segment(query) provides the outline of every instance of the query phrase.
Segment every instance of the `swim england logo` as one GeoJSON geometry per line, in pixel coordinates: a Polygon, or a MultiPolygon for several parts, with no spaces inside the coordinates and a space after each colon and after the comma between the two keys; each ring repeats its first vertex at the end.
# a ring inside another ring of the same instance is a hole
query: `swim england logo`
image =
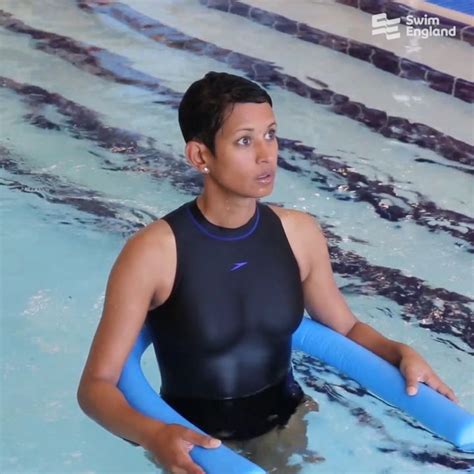
{"type": "MultiPolygon", "coordinates": [[[[417,37],[425,39],[431,37],[456,37],[456,26],[448,27],[440,27],[440,18],[425,14],[423,15],[408,15],[404,17],[405,33],[407,37],[417,37]]],[[[391,40],[400,38],[399,26],[401,18],[388,19],[386,13],[372,15],[372,36],[384,34],[387,40],[391,40]]]]}
{"type": "Polygon", "coordinates": [[[382,13],[380,14],[372,15],[372,35],[376,35],[385,34],[387,40],[390,40],[400,38],[400,33],[398,30],[398,26],[400,22],[400,18],[388,19],[386,13],[382,13]]]}

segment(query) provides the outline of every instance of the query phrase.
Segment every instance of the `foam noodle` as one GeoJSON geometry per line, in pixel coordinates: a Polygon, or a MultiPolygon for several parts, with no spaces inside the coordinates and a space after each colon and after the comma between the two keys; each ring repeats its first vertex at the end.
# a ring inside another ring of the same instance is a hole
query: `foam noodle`
{"type": "MultiPolygon", "coordinates": [[[[417,396],[408,396],[405,391],[405,382],[398,369],[376,355],[333,330],[305,317],[293,336],[293,348],[304,352],[336,368],[382,399],[412,416],[430,430],[449,441],[464,451],[474,451],[474,416],[424,384],[420,384],[417,396]]],[[[152,341],[146,325],[141,332],[123,369],[118,385],[132,407],[146,415],[160,420],[167,424],[177,423],[202,433],[202,431],[186,420],[173,409],[158,395],[145,378],[140,363],[142,355],[152,341]]],[[[191,451],[191,458],[205,469],[207,474],[265,474],[263,469],[221,444],[220,448],[208,449],[196,447],[191,451]]]]}
{"type": "MultiPolygon", "coordinates": [[[[133,349],[123,369],[118,386],[125,396],[130,405],[145,415],[158,419],[168,424],[175,423],[180,424],[203,434],[203,432],[184,418],[172,408],[155,392],[146,379],[141,369],[140,362],[143,353],[152,341],[149,329],[145,326],[141,332],[133,349]]],[[[203,468],[207,474],[265,474],[264,470],[258,466],[225,446],[221,445],[217,448],[208,449],[196,446],[190,453],[193,460],[203,468]]]]}
{"type": "Polygon", "coordinates": [[[327,327],[305,318],[293,336],[293,348],[304,352],[336,368],[382,399],[410,415],[431,431],[444,438],[464,451],[474,451],[474,416],[431,388],[423,384],[419,384],[417,396],[407,396],[405,389],[405,381],[399,370],[383,359],[356,343],[327,327]]]}

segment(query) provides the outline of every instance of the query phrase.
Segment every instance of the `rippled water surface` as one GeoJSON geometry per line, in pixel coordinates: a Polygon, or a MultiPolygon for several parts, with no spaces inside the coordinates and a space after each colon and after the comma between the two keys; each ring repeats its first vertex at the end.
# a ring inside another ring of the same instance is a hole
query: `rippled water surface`
{"type": "MultiPolygon", "coordinates": [[[[130,0],[123,2],[45,0],[41,2],[4,0],[0,1],[0,124],[2,236],[2,428],[1,471],[7,473],[56,473],[157,472],[157,468],[138,450],[106,433],[81,413],[75,399],[76,387],[102,307],[106,279],[115,258],[128,235],[197,195],[201,184],[198,176],[186,165],[177,120],[177,105],[188,85],[211,69],[245,76],[262,84],[272,96],[279,126],[279,172],[274,193],[266,200],[316,215],[325,230],[337,279],[354,313],[387,336],[414,345],[457,393],[463,406],[474,412],[473,359],[473,164],[472,72],[466,66],[473,49],[464,38],[389,44],[382,38],[371,38],[369,13],[333,1],[172,1],[130,0]]],[[[307,420],[306,449],[315,455],[311,458],[298,451],[289,461],[304,473],[384,473],[472,471],[474,456],[462,453],[327,366],[295,352],[294,363],[297,378],[321,408],[307,420]]],[[[152,354],[147,354],[144,368],[157,387],[160,381],[152,354]]]]}

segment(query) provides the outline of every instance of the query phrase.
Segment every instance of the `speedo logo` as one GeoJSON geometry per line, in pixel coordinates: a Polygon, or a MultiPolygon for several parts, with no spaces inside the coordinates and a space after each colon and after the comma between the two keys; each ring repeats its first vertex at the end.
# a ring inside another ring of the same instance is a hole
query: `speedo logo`
{"type": "Polygon", "coordinates": [[[234,263],[231,269],[229,270],[232,272],[237,270],[241,268],[246,265],[247,265],[248,262],[244,261],[246,262],[238,262],[234,263]]]}

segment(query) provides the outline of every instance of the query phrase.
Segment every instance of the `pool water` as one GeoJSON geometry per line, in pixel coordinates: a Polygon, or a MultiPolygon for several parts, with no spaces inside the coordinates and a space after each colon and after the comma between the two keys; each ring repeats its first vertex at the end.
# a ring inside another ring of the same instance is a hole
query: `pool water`
{"type": "MultiPolygon", "coordinates": [[[[101,313],[107,276],[120,248],[133,232],[194,197],[200,191],[200,178],[186,165],[177,118],[177,104],[188,85],[211,69],[243,75],[261,83],[271,94],[279,126],[279,172],[274,192],[266,201],[314,214],[326,233],[337,280],[354,314],[389,337],[415,346],[456,392],[463,407],[474,413],[473,350],[473,195],[474,149],[472,96],[472,45],[458,38],[403,38],[394,42],[370,34],[370,14],[335,1],[292,1],[211,2],[184,0],[71,1],[46,0],[42,2],[5,0],[0,3],[1,86],[0,186],[2,215],[1,238],[1,473],[159,473],[143,452],[106,433],[79,410],[74,393],[101,313]],[[418,64],[418,72],[426,68],[424,81],[381,69],[376,47],[418,64]],[[337,37],[364,44],[374,63],[337,50],[337,37]],[[326,41],[310,42],[324,30],[326,41]],[[452,89],[442,86],[452,80],[452,89]]],[[[295,376],[320,406],[319,412],[308,417],[307,448],[318,453],[311,463],[297,452],[289,461],[304,473],[438,473],[474,470],[474,455],[463,453],[332,369],[301,354],[294,353],[295,376]]],[[[156,388],[160,385],[154,355],[147,352],[143,366],[156,388]]]]}

